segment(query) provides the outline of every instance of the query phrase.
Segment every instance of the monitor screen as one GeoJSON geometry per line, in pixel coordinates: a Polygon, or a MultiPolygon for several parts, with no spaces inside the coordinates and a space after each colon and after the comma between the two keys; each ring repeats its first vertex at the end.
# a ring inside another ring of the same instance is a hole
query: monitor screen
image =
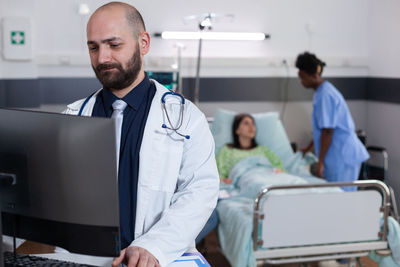
{"type": "Polygon", "coordinates": [[[120,251],[118,196],[114,121],[110,119],[73,116],[40,112],[0,109],[0,175],[15,177],[15,184],[10,186],[1,186],[0,193],[2,224],[3,234],[61,247],[76,253],[101,256],[118,256],[120,251]]]}
{"type": "Polygon", "coordinates": [[[161,72],[147,71],[149,78],[154,79],[167,88],[171,90],[175,90],[176,89],[177,79],[177,72],[161,72]]]}

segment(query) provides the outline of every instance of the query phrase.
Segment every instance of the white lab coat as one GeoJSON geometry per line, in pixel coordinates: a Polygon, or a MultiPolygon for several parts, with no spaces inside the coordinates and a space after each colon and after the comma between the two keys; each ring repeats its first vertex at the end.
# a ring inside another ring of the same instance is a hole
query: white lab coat
{"type": "MultiPolygon", "coordinates": [[[[194,248],[194,240],[206,222],[216,205],[219,186],[219,178],[214,155],[214,141],[204,114],[190,101],[186,100],[183,124],[178,131],[182,134],[191,136],[189,140],[161,127],[163,123],[170,126],[161,106],[161,96],[169,90],[157,82],[153,80],[157,89],[150,108],[145,128],[140,151],[139,170],[135,232],[135,239],[131,245],[138,246],[146,249],[157,258],[161,266],[165,266],[189,249],[194,248]]],[[[166,107],[172,123],[177,123],[180,113],[180,99],[176,97],[166,97],[166,107]]],[[[84,99],[71,103],[65,113],[77,115],[84,99]]],[[[91,116],[97,93],[88,102],[82,113],[83,116],[91,116]]]]}

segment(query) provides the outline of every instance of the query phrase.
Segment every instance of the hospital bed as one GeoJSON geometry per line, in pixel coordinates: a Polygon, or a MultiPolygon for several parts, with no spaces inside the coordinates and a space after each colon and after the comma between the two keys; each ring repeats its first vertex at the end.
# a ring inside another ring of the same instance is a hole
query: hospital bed
{"type": "Polygon", "coordinates": [[[351,183],[332,183],[297,185],[274,186],[263,189],[255,200],[253,220],[253,242],[254,255],[257,261],[272,264],[294,263],[347,258],[357,258],[368,255],[372,251],[385,255],[390,255],[387,239],[387,229],[390,204],[390,191],[384,183],[376,180],[358,181],[351,183]],[[312,193],[284,195],[274,195],[270,193],[276,190],[288,190],[304,188],[337,187],[354,186],[369,188],[361,191],[329,193],[328,194],[312,193]]]}
{"type": "MultiPolygon", "coordinates": [[[[230,227],[220,228],[224,223],[224,209],[229,213],[239,213],[243,211],[243,205],[233,205],[226,210],[227,202],[220,201],[218,210],[220,219],[219,236],[223,252],[233,266],[251,266],[252,257],[259,263],[277,264],[296,263],[348,258],[357,258],[368,255],[372,250],[381,255],[388,255],[392,253],[389,248],[387,240],[387,228],[389,217],[391,192],[383,182],[374,180],[356,181],[352,183],[321,183],[290,185],[276,185],[260,188],[260,192],[253,202],[254,209],[251,213],[245,211],[246,216],[253,216],[236,224],[243,228],[225,231],[230,227]],[[243,237],[232,239],[234,235],[245,235],[251,233],[249,239],[252,244],[251,249],[242,246],[242,250],[235,251],[230,244],[237,242],[247,242],[243,237]],[[317,189],[345,187],[343,186],[355,186],[366,189],[348,193],[340,190],[320,193],[317,189]],[[238,255],[243,256],[243,252],[249,254],[249,264],[244,260],[237,261],[238,255]],[[291,193],[273,194],[279,191],[289,192],[293,190],[297,193],[291,193]],[[223,247],[226,243],[230,247],[223,247]],[[299,192],[304,189],[303,193],[299,192]]],[[[257,140],[257,143],[266,145],[283,159],[285,167],[293,172],[304,174],[304,169],[297,166],[290,165],[295,157],[293,151],[289,151],[290,143],[281,123],[276,115],[267,114],[259,116],[255,115],[257,134],[261,134],[260,129],[267,131],[272,140],[257,140]],[[284,141],[276,140],[278,134],[284,141]],[[275,117],[275,122],[271,123],[271,117],[275,117]],[[278,129],[269,129],[273,126],[278,129]]],[[[211,128],[216,144],[217,152],[222,143],[230,143],[227,138],[235,112],[221,110],[213,118],[208,120],[212,122],[211,128]]],[[[234,224],[235,217],[230,217],[224,224],[234,224]]]]}

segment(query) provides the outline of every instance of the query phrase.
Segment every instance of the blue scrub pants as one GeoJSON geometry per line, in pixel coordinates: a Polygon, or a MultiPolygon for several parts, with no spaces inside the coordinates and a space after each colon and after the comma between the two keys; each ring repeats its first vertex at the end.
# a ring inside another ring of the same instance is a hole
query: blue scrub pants
{"type": "MultiPolygon", "coordinates": [[[[339,163],[339,164],[336,162],[333,167],[329,164],[325,164],[324,169],[324,174],[323,172],[325,179],[329,182],[350,182],[354,181],[358,179],[362,163],[357,163],[352,165],[344,163],[344,162],[339,163]]],[[[350,187],[346,186],[348,187],[343,187],[341,188],[345,191],[357,191],[357,187],[350,187]]]]}

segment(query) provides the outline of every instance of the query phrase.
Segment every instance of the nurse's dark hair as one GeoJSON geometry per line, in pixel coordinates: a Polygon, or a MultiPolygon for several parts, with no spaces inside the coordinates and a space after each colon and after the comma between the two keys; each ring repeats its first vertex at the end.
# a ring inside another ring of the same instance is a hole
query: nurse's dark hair
{"type": "Polygon", "coordinates": [[[296,60],[295,65],[298,69],[307,73],[308,74],[312,75],[318,72],[319,71],[318,75],[322,75],[323,69],[326,65],[326,63],[317,58],[315,54],[310,53],[306,51],[305,53],[299,54],[296,60]]]}
{"type": "MultiPolygon", "coordinates": [[[[233,143],[228,145],[229,147],[234,148],[242,149],[242,148],[239,141],[239,137],[237,133],[236,132],[240,124],[244,118],[249,117],[254,123],[254,118],[249,114],[244,113],[240,113],[235,116],[233,121],[232,128],[233,143]]],[[[253,148],[257,146],[257,144],[254,138],[253,137],[252,143],[250,148],[253,148]]]]}
{"type": "Polygon", "coordinates": [[[133,6],[126,3],[120,2],[111,2],[102,6],[95,11],[102,9],[114,7],[119,7],[125,9],[126,14],[126,18],[129,25],[132,28],[134,36],[137,39],[142,32],[146,31],[146,29],[144,21],[142,16],[138,10],[134,7],[133,6]]]}

